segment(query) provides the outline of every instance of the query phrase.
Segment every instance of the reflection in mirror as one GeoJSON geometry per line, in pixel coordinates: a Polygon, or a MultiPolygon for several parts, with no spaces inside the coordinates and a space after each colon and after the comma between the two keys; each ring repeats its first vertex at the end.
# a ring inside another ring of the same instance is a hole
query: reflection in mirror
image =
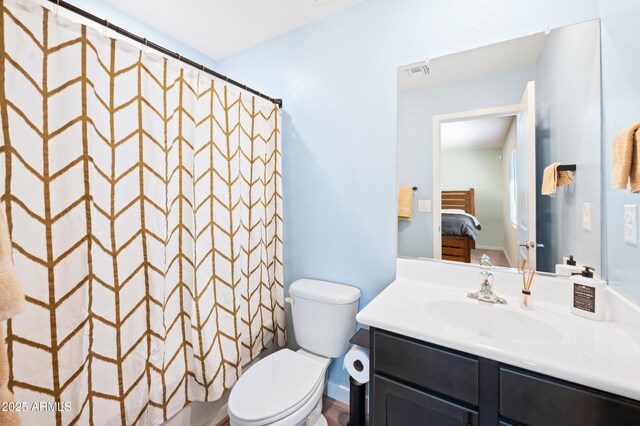
{"type": "Polygon", "coordinates": [[[601,265],[600,192],[601,141],[600,136],[600,25],[596,20],[399,67],[398,72],[398,256],[430,258],[477,264],[482,254],[489,254],[494,265],[514,268],[526,258],[528,267],[545,272],[567,271],[566,260],[570,255],[581,265],[593,266],[599,270],[601,265]]]}

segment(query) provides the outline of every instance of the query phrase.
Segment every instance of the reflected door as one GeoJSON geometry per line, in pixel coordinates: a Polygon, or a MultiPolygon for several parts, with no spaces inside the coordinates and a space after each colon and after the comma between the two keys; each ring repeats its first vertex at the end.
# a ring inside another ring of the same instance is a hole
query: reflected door
{"type": "Polygon", "coordinates": [[[536,270],[536,190],[535,173],[536,145],[535,127],[536,123],[535,112],[535,82],[531,81],[527,85],[521,101],[521,109],[517,116],[517,147],[516,152],[517,162],[516,167],[518,203],[517,213],[519,252],[522,258],[527,260],[527,269],[536,270]]]}

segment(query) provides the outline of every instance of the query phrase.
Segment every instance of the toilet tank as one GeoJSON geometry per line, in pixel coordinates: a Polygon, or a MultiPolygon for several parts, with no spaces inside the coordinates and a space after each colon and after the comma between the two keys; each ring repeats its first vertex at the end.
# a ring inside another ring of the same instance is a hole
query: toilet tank
{"type": "Polygon", "coordinates": [[[296,341],[301,348],[318,355],[330,358],[335,358],[343,355],[349,349],[349,340],[355,332],[358,303],[361,294],[358,288],[342,284],[310,279],[300,279],[291,284],[289,291],[292,313],[293,325],[296,341]]]}

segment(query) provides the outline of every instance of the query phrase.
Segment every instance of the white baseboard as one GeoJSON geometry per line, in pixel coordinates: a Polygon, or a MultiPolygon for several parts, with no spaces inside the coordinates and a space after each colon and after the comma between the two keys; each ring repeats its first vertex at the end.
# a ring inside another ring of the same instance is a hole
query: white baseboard
{"type": "Polygon", "coordinates": [[[333,383],[329,381],[326,387],[326,394],[330,397],[334,399],[349,405],[349,398],[350,392],[349,387],[339,384],[333,383]]]}
{"type": "MultiPolygon", "coordinates": [[[[513,264],[510,258],[507,253],[506,249],[503,247],[492,246],[482,245],[478,245],[477,244],[476,249],[485,250],[494,250],[503,252],[507,261],[509,265],[513,265],[513,264]]],[[[514,266],[509,266],[512,267],[514,266]]]]}
{"type": "MultiPolygon", "coordinates": [[[[330,382],[328,382],[326,388],[326,395],[345,404],[349,407],[350,401],[350,391],[349,387],[342,385],[330,382]]],[[[367,383],[367,391],[365,399],[365,405],[367,414],[369,411],[369,386],[367,383]]]]}

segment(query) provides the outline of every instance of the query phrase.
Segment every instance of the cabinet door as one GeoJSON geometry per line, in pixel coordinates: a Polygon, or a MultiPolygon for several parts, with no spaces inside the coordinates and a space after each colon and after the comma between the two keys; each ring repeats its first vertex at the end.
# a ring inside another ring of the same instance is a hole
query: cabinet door
{"type": "Polygon", "coordinates": [[[477,359],[448,350],[375,330],[374,335],[374,351],[373,364],[374,372],[381,372],[385,375],[393,377],[436,393],[444,395],[460,402],[474,406],[478,406],[478,390],[479,364],[477,359]]]}
{"type": "Polygon", "coordinates": [[[529,372],[505,367],[500,367],[500,413],[502,417],[521,423],[536,426],[599,426],[604,425],[627,426],[636,426],[640,424],[640,405],[635,402],[578,386],[573,384],[546,377],[539,376],[529,372]]]}
{"type": "Polygon", "coordinates": [[[478,419],[477,412],[429,394],[374,374],[373,393],[374,405],[373,426],[410,426],[414,425],[435,426],[476,426],[478,419]]]}

